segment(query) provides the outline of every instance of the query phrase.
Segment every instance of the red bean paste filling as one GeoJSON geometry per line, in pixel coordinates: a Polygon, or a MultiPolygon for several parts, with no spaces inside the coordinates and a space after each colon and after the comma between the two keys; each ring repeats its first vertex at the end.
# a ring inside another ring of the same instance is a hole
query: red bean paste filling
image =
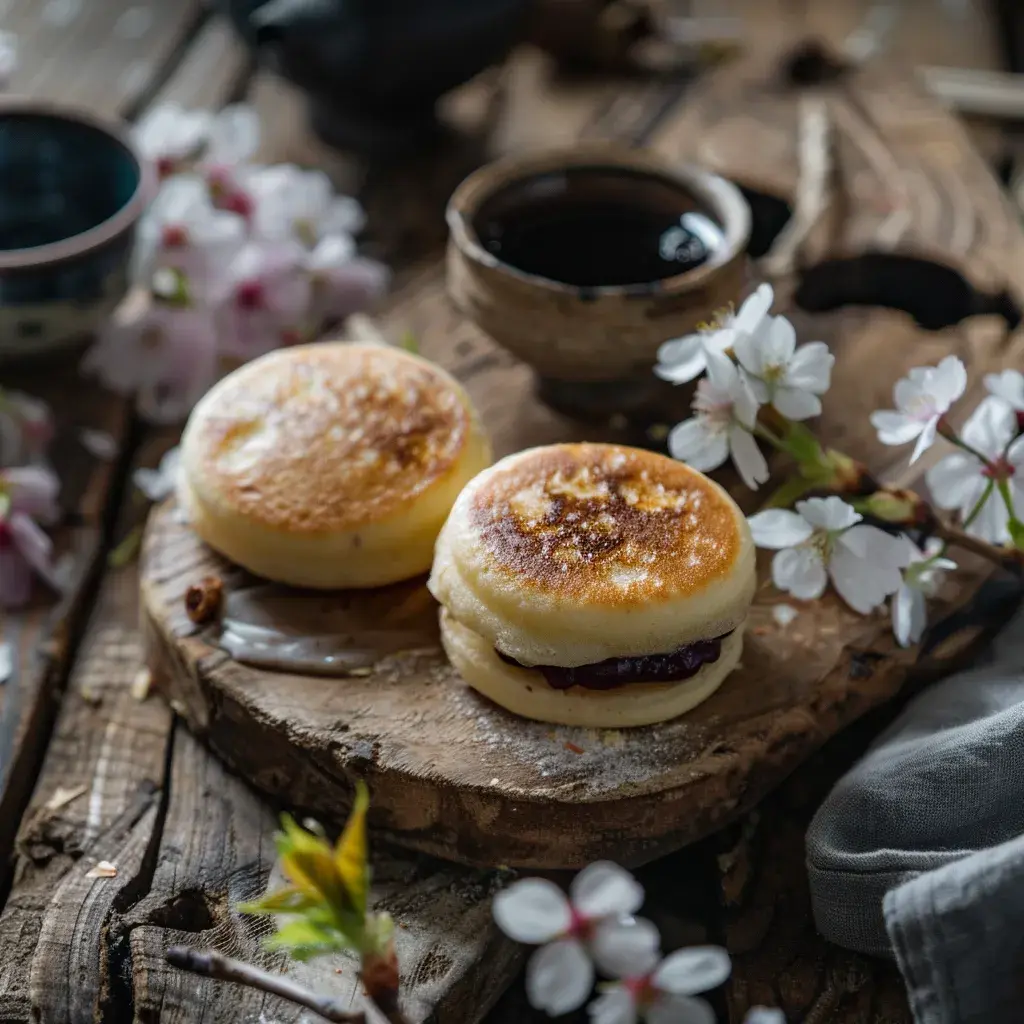
{"type": "Polygon", "coordinates": [[[496,649],[498,656],[507,663],[539,671],[551,687],[557,690],[566,690],[576,686],[592,690],[609,690],[633,683],[667,683],[680,681],[694,677],[704,665],[716,662],[720,658],[722,642],[730,635],[732,631],[714,638],[696,641],[669,653],[608,659],[592,664],[574,667],[548,666],[543,665],[527,666],[496,649]]]}

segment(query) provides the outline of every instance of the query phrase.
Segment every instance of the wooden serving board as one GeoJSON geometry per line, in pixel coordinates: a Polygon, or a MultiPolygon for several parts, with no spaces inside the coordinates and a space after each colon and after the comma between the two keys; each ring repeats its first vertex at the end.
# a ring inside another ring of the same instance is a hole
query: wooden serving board
{"type": "MultiPolygon", "coordinates": [[[[831,735],[899,690],[913,666],[929,671],[962,651],[977,630],[961,631],[930,654],[929,665],[895,645],[887,616],[859,617],[831,598],[804,607],[783,627],[772,612],[783,599],[767,581],[767,561],[747,633],[743,665],[708,702],[674,722],[634,730],[586,730],[539,725],[514,717],[477,696],[458,679],[435,642],[386,658],[368,674],[333,680],[241,666],[218,647],[218,627],[194,627],[184,612],[185,590],[206,575],[220,575],[230,593],[254,582],[201,545],[169,504],[153,514],[145,543],[142,590],[149,659],[161,687],[196,732],[254,785],[289,805],[336,820],[343,816],[356,778],[366,778],[373,793],[372,824],[395,843],[472,865],[572,868],[606,856],[630,865],[646,862],[708,834],[753,805],[831,735]]],[[[833,120],[836,203],[809,239],[804,261],[877,248],[910,252],[947,263],[983,290],[1024,294],[1024,236],[997,184],[956,123],[905,80],[865,73],[851,76],[821,92],[833,120]]],[[[1024,333],[1008,336],[1002,320],[980,315],[938,331],[923,331],[902,311],[860,307],[812,315],[793,309],[800,337],[827,339],[839,361],[820,430],[830,442],[864,458],[882,475],[897,478],[906,453],[879,447],[867,420],[869,410],[889,405],[893,382],[910,367],[955,351],[968,362],[976,398],[984,370],[1020,362],[1024,333]]],[[[653,144],[668,154],[699,158],[721,172],[792,203],[797,190],[799,108],[809,95],[780,85],[777,59],[758,58],[728,67],[708,81],[679,115],[665,123],[653,144]]],[[[533,445],[571,439],[636,440],[626,424],[582,425],[562,418],[535,400],[531,372],[461,319],[447,301],[439,267],[408,283],[384,326],[417,335],[423,353],[447,367],[465,384],[482,413],[499,456],[533,445]]],[[[972,597],[986,572],[976,566],[961,575],[933,611],[937,620],[972,597]]],[[[781,302],[788,306],[800,279],[787,274],[776,282],[781,302]]],[[[732,487],[747,510],[756,507],[757,496],[732,487]]]]}

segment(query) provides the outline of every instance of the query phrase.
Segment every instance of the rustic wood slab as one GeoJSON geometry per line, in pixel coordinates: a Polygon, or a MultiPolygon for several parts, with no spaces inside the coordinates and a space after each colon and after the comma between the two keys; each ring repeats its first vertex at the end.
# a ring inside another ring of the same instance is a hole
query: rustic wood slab
{"type": "MultiPolygon", "coordinates": [[[[184,615],[184,592],[206,574],[222,575],[230,589],[249,582],[203,547],[168,506],[155,515],[149,527],[143,593],[151,661],[171,699],[209,743],[261,789],[336,819],[342,815],[357,776],[372,783],[375,825],[394,842],[465,863],[567,868],[604,856],[639,864],[700,838],[749,808],[831,735],[898,690],[919,655],[896,648],[886,616],[859,618],[833,599],[805,607],[786,628],[776,625],[771,607],[779,601],[765,574],[751,619],[742,667],[711,700],[681,719],[648,729],[589,731],[525,723],[477,697],[457,679],[439,650],[386,660],[368,678],[314,679],[242,667],[217,648],[216,631],[197,631],[184,615]]],[[[867,69],[818,91],[836,125],[834,211],[808,239],[815,259],[875,249],[913,253],[948,263],[979,289],[1024,295],[1024,237],[996,183],[955,122],[906,79],[867,69]],[[861,200],[881,193],[883,205],[861,200]]],[[[1024,331],[1011,338],[992,317],[973,317],[938,331],[922,331],[904,312],[867,307],[809,314],[791,304],[800,275],[786,274],[775,282],[803,337],[827,339],[839,361],[820,430],[829,441],[855,453],[882,473],[905,456],[879,446],[866,415],[889,404],[893,382],[910,367],[955,351],[967,361],[977,388],[983,371],[1020,354],[1024,331]]],[[[754,56],[715,73],[656,134],[653,146],[677,159],[699,159],[742,183],[797,202],[796,126],[808,94],[781,83],[779,53],[754,56]]],[[[496,456],[549,441],[617,434],[568,422],[536,402],[531,374],[452,311],[437,271],[411,286],[387,322],[416,333],[423,352],[451,370],[468,387],[494,440],[496,456]]],[[[946,611],[967,599],[984,573],[960,575],[946,611]]],[[[960,651],[953,642],[932,656],[940,660],[960,651]]],[[[736,494],[751,508],[757,498],[740,490],[736,494]]]]}

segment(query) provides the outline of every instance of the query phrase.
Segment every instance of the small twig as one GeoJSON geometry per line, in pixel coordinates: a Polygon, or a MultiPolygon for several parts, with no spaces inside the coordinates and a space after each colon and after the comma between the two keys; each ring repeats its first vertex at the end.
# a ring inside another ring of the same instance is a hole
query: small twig
{"type": "Polygon", "coordinates": [[[962,529],[939,522],[931,532],[949,546],[961,548],[1018,574],[1024,572],[1021,555],[1017,550],[998,547],[968,533],[962,529]]]}
{"type": "Polygon", "coordinates": [[[340,1002],[331,997],[321,996],[281,976],[270,973],[212,951],[203,952],[185,947],[171,947],[166,954],[166,960],[173,967],[210,978],[235,983],[275,995],[314,1012],[329,1021],[339,1024],[366,1024],[365,1013],[347,1011],[340,1002]]]}

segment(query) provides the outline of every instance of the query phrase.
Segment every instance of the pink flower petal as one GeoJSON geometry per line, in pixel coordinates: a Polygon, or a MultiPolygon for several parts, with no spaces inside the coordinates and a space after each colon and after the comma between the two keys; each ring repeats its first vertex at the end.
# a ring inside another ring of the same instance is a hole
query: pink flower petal
{"type": "Polygon", "coordinates": [[[19,513],[49,523],[59,517],[59,508],[56,501],[60,488],[59,480],[52,470],[39,466],[29,466],[9,469],[0,473],[0,481],[5,487],[9,496],[11,514],[19,513]]]}
{"type": "Polygon", "coordinates": [[[5,523],[0,522],[0,607],[11,609],[23,607],[30,599],[32,591],[32,570],[20,552],[9,539],[5,539],[3,532],[5,523]]]}

